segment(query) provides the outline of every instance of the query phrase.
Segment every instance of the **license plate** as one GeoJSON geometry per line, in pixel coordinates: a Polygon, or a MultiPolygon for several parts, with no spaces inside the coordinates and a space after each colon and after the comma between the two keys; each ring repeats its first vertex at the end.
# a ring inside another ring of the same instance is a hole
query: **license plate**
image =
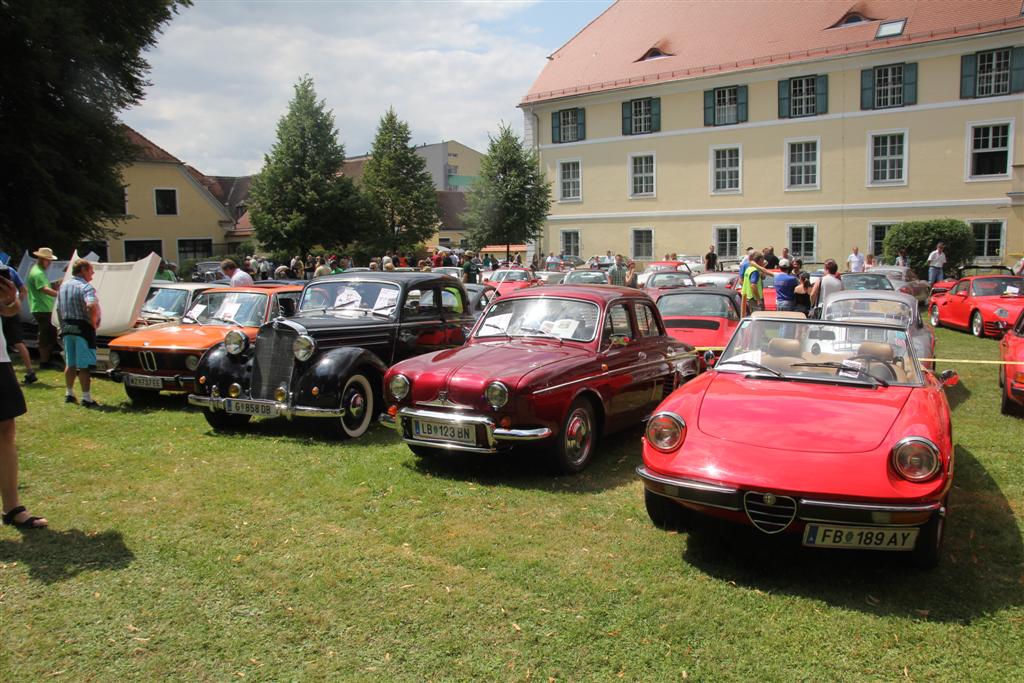
{"type": "Polygon", "coordinates": [[[475,444],[475,427],[471,425],[456,424],[419,419],[412,419],[412,431],[414,438],[439,441],[451,441],[469,444],[475,444]]]}
{"type": "Polygon", "coordinates": [[[130,386],[137,387],[155,389],[163,389],[163,380],[159,377],[132,374],[128,374],[125,379],[125,383],[130,386]]]}
{"type": "Polygon", "coordinates": [[[267,402],[233,399],[225,399],[225,411],[229,413],[255,416],[262,417],[276,417],[278,414],[278,409],[275,404],[267,402]]]}
{"type": "Polygon", "coordinates": [[[913,550],[919,529],[911,527],[862,527],[809,524],[804,529],[803,546],[904,551],[913,550]]]}

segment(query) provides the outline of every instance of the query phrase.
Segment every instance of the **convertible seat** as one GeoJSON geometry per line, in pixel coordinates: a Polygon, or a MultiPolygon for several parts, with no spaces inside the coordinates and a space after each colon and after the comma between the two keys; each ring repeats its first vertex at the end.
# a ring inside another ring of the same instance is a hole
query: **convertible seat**
{"type": "Polygon", "coordinates": [[[890,383],[899,381],[895,368],[892,364],[895,357],[894,349],[890,344],[877,342],[862,342],[858,348],[856,355],[862,357],[866,365],[865,369],[867,373],[879,380],[890,383]]]}
{"type": "Polygon", "coordinates": [[[794,362],[803,361],[801,341],[800,340],[775,337],[768,342],[762,362],[767,367],[780,372],[789,372],[794,362]]]}

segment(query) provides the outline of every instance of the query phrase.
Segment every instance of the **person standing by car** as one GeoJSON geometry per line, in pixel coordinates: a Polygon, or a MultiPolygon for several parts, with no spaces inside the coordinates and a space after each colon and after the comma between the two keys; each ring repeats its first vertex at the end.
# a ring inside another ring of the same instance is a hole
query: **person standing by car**
{"type": "Polygon", "coordinates": [[[742,307],[741,316],[745,317],[754,311],[761,310],[763,305],[762,271],[765,258],[762,253],[755,251],[751,256],[750,262],[743,277],[741,292],[742,296],[741,303],[742,307]]]}
{"type": "Polygon", "coordinates": [[[473,252],[466,252],[462,267],[463,273],[463,282],[469,284],[477,284],[478,282],[480,272],[480,268],[473,256],[473,252]]]}
{"type": "Polygon", "coordinates": [[[805,272],[799,272],[799,283],[794,290],[794,306],[793,310],[803,313],[807,315],[812,307],[811,300],[811,293],[814,291],[810,281],[810,274],[805,272]]]}
{"type": "Polygon", "coordinates": [[[638,288],[638,276],[636,270],[634,261],[630,260],[627,265],[626,279],[626,286],[633,288],[638,288]]]}
{"type": "Polygon", "coordinates": [[[55,257],[50,247],[42,247],[32,254],[38,260],[29,273],[27,284],[30,311],[38,326],[38,350],[40,367],[52,366],[56,369],[63,369],[63,367],[51,362],[51,355],[57,344],[57,332],[52,322],[52,315],[58,291],[51,286],[46,274],[48,267],[55,257]]]}
{"type": "Polygon", "coordinates": [[[851,253],[847,259],[847,272],[852,272],[857,273],[864,272],[865,264],[865,257],[859,253],[859,246],[854,246],[851,253]]]}
{"type": "Polygon", "coordinates": [[[717,270],[718,260],[718,256],[715,250],[715,245],[709,245],[709,251],[704,257],[704,272],[712,272],[717,270]]]}
{"type": "Polygon", "coordinates": [[[90,369],[96,367],[96,332],[100,325],[101,317],[100,306],[96,291],[90,283],[95,273],[92,264],[84,259],[79,259],[72,265],[71,280],[63,284],[59,292],[57,304],[58,316],[61,322],[61,333],[64,343],[64,352],[67,365],[65,369],[66,403],[77,403],[74,392],[74,383],[77,375],[82,388],[83,396],[81,406],[93,408],[100,405],[92,399],[90,369]]]}
{"type": "Polygon", "coordinates": [[[943,279],[943,271],[947,258],[944,252],[944,242],[938,242],[935,249],[929,255],[927,260],[928,268],[928,281],[932,287],[937,282],[943,279]]]}
{"type": "Polygon", "coordinates": [[[829,258],[824,265],[825,274],[819,280],[815,285],[812,292],[812,305],[819,305],[825,302],[830,294],[840,291],[844,289],[841,279],[837,276],[838,270],[838,264],[833,260],[829,258]]]}
{"type": "Polygon", "coordinates": [[[782,272],[774,276],[774,284],[776,293],[777,311],[792,311],[796,310],[795,299],[795,290],[799,282],[798,278],[792,275],[792,264],[787,260],[780,260],[779,267],[782,272]]]}
{"type": "Polygon", "coordinates": [[[619,286],[626,286],[626,281],[627,269],[624,261],[624,257],[618,253],[614,258],[614,264],[608,270],[608,274],[609,284],[619,286]]]}
{"type": "MultiPolygon", "coordinates": [[[[23,384],[32,384],[38,380],[33,367],[31,357],[22,337],[22,324],[19,315],[2,315],[2,327],[6,344],[18,352],[26,371],[23,384]]],[[[27,299],[27,289],[24,282],[13,268],[0,266],[6,269],[6,273],[14,285],[21,301],[27,299]]]]}
{"type": "Polygon", "coordinates": [[[909,259],[905,248],[900,248],[897,256],[895,260],[895,265],[902,267],[908,267],[909,263],[909,259]]]}
{"type": "Polygon", "coordinates": [[[252,277],[247,273],[238,267],[236,263],[230,259],[225,259],[221,264],[221,269],[230,280],[231,286],[249,286],[253,285],[252,277]]]}

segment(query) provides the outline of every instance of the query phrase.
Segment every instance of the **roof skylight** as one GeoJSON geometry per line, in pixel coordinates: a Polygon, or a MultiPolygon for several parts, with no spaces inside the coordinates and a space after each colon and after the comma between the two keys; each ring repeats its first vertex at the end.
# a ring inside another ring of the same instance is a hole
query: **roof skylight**
{"type": "Polygon", "coordinates": [[[881,22],[876,33],[876,39],[892,37],[901,35],[904,30],[906,22],[906,18],[896,20],[881,22]]]}
{"type": "Polygon", "coordinates": [[[647,61],[667,57],[671,55],[663,51],[657,47],[651,47],[638,61],[647,61]]]}

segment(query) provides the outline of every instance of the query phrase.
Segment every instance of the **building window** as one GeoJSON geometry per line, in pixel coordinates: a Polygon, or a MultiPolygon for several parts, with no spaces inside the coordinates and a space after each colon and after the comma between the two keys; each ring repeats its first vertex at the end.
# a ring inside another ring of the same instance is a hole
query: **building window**
{"type": "Polygon", "coordinates": [[[735,86],[715,89],[715,125],[724,125],[736,123],[738,119],[737,104],[737,94],[735,86]]]}
{"type": "Polygon", "coordinates": [[[970,126],[970,178],[999,177],[1009,176],[1009,127],[1008,123],[997,124],[975,125],[970,126]]]}
{"type": "Polygon", "coordinates": [[[816,106],[816,96],[815,77],[811,76],[790,79],[790,87],[791,117],[813,116],[817,113],[816,106]]]}
{"type": "Polygon", "coordinates": [[[718,88],[704,92],[705,126],[714,126],[735,124],[747,121],[748,100],[747,85],[718,88]]]}
{"type": "Polygon", "coordinates": [[[178,253],[179,263],[188,260],[208,259],[213,256],[213,239],[180,239],[178,242],[178,253]]]}
{"type": "Polygon", "coordinates": [[[124,240],[124,245],[125,261],[136,261],[145,258],[151,253],[155,253],[162,257],[162,240],[124,240]]]}
{"type": "Polygon", "coordinates": [[[716,226],[714,229],[714,240],[716,249],[719,259],[733,259],[738,257],[739,231],[739,226],[716,226]]]}
{"type": "Polygon", "coordinates": [[[786,154],[787,166],[787,189],[813,189],[819,186],[818,170],[819,166],[818,141],[814,140],[788,141],[786,154]]]}
{"type": "Polygon", "coordinates": [[[176,189],[155,189],[154,194],[156,215],[177,215],[178,211],[177,202],[177,193],[176,189]]]}
{"type": "Polygon", "coordinates": [[[631,242],[632,244],[632,258],[636,260],[652,260],[654,252],[653,245],[653,229],[633,229],[631,242]]]}
{"type": "Polygon", "coordinates": [[[626,101],[622,103],[622,135],[638,135],[660,132],[660,98],[644,98],[635,100],[626,101]]]}
{"type": "Polygon", "coordinates": [[[1009,48],[977,53],[977,70],[976,97],[984,97],[1001,95],[1010,93],[1011,52],[1009,48]]]}
{"type": "Polygon", "coordinates": [[[561,254],[564,256],[574,256],[579,257],[581,252],[580,232],[576,230],[567,231],[561,231],[561,254]]]}
{"type": "Polygon", "coordinates": [[[880,66],[861,71],[861,109],[866,110],[902,107],[916,104],[917,90],[917,63],[906,63],[880,66]]]}
{"type": "Polygon", "coordinates": [[[789,244],[790,252],[793,257],[798,258],[805,262],[816,262],[815,250],[816,234],[816,225],[791,225],[789,228],[789,244]]]}
{"type": "Polygon", "coordinates": [[[737,193],[741,191],[741,149],[737,146],[721,147],[712,148],[712,193],[737,193]]]}
{"type": "Polygon", "coordinates": [[[876,33],[875,38],[880,39],[902,35],[906,23],[906,19],[900,19],[880,23],[876,33]]]}
{"type": "Polygon", "coordinates": [[[874,100],[875,108],[881,108],[898,107],[903,105],[903,64],[876,67],[874,71],[874,100]]]}
{"type": "Polygon", "coordinates": [[[77,251],[83,258],[91,252],[96,254],[101,262],[109,262],[108,245],[106,241],[86,241],[81,243],[77,251]]]}
{"type": "Polygon", "coordinates": [[[906,158],[905,133],[898,133],[870,134],[870,171],[869,184],[873,185],[896,184],[905,184],[906,180],[905,176],[906,158]]]}
{"type": "Polygon", "coordinates": [[[576,108],[557,111],[552,113],[552,143],[564,143],[580,141],[585,139],[585,110],[581,108],[576,108]]]}
{"type": "Polygon", "coordinates": [[[630,197],[653,197],[655,193],[655,156],[651,154],[630,156],[630,197]]]}
{"type": "Polygon", "coordinates": [[[579,161],[568,161],[564,162],[559,162],[559,201],[579,201],[581,198],[581,174],[579,161]]]}
{"type": "Polygon", "coordinates": [[[881,263],[881,258],[884,252],[884,239],[889,229],[894,224],[890,223],[882,224],[871,224],[869,231],[869,237],[870,253],[876,255],[876,262],[881,263]]]}
{"type": "Polygon", "coordinates": [[[1003,239],[1003,223],[999,221],[982,221],[971,223],[975,238],[975,260],[982,263],[989,262],[998,263],[1000,259],[1003,239]]]}
{"type": "Polygon", "coordinates": [[[641,99],[632,101],[632,134],[643,134],[652,132],[651,125],[651,99],[641,99]]]}

